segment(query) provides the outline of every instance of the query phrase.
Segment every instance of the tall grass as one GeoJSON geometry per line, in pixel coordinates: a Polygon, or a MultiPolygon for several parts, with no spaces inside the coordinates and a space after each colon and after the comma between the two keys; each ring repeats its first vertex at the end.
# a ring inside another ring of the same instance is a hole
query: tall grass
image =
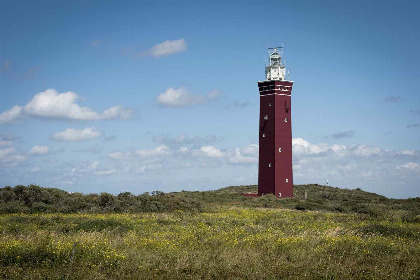
{"type": "Polygon", "coordinates": [[[213,207],[211,212],[185,212],[181,210],[169,213],[105,214],[0,214],[0,279],[340,279],[420,279],[420,273],[420,223],[414,222],[379,220],[363,214],[332,213],[275,209],[224,207],[213,207]]]}

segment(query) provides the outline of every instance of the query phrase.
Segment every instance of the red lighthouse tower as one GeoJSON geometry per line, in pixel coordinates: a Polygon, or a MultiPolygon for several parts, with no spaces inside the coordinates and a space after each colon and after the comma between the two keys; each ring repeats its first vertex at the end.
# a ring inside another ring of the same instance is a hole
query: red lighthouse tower
{"type": "Polygon", "coordinates": [[[259,154],[258,195],[273,194],[278,198],[293,197],[292,145],[291,112],[291,96],[293,81],[286,80],[286,70],[283,60],[282,62],[283,50],[282,46],[277,48],[269,48],[269,65],[265,67],[266,80],[258,82],[260,97],[259,143],[259,154]]]}

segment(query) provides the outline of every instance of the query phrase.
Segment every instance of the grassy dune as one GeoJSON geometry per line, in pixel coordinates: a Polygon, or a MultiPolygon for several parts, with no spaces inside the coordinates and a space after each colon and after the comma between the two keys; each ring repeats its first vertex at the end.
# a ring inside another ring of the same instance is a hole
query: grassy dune
{"type": "MultiPolygon", "coordinates": [[[[420,223],[418,213],[418,199],[404,200],[394,200],[357,190],[343,190],[313,185],[295,188],[296,199],[276,200],[269,196],[261,198],[249,198],[237,195],[241,192],[255,189],[255,187],[232,187],[210,192],[184,192],[168,194],[159,194],[150,198],[141,195],[130,204],[122,198],[100,208],[83,208],[90,212],[68,213],[0,213],[0,279],[420,279],[420,223]],[[123,206],[134,207],[130,213],[113,213],[110,209],[123,206]],[[303,200],[298,196],[306,189],[311,199],[303,200]],[[155,213],[144,211],[151,206],[155,213]],[[163,207],[167,207],[168,211],[156,211],[163,207]]],[[[17,202],[10,199],[0,205],[0,209],[10,209],[10,204],[17,202]]],[[[31,204],[18,204],[26,212],[30,210],[31,204]]],[[[5,197],[0,190],[0,198],[5,197]]]]}
{"type": "Polygon", "coordinates": [[[420,246],[420,223],[378,221],[358,214],[347,214],[312,212],[278,209],[248,209],[219,207],[212,212],[202,213],[191,213],[179,211],[171,213],[114,214],[10,214],[0,216],[0,253],[1,279],[246,279],[420,279],[420,246]]]}

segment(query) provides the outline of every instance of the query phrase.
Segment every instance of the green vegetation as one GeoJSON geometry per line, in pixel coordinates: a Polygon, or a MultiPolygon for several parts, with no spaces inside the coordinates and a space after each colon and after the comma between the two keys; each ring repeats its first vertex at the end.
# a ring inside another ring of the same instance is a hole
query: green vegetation
{"type": "Polygon", "coordinates": [[[420,279],[420,239],[419,198],[400,200],[392,199],[359,190],[348,190],[316,185],[295,186],[296,198],[277,200],[272,195],[256,198],[240,196],[241,192],[256,191],[255,186],[229,187],[215,191],[199,192],[182,192],[165,194],[158,192],[136,196],[126,193],[115,196],[109,194],[93,195],[71,194],[60,190],[42,188],[35,186],[0,189],[0,279],[340,279],[420,279]],[[303,199],[305,190],[309,199],[303,199]]]}

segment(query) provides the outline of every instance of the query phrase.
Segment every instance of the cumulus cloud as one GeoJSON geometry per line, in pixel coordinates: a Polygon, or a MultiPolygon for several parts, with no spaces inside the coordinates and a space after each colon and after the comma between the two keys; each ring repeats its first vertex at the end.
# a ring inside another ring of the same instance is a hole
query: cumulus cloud
{"type": "Polygon", "coordinates": [[[397,154],[408,155],[408,156],[412,156],[416,155],[416,151],[414,150],[404,150],[402,151],[397,151],[397,154]]]}
{"type": "Polygon", "coordinates": [[[0,149],[0,160],[4,159],[8,156],[14,152],[15,152],[15,149],[12,147],[4,149],[0,149]]]}
{"type": "Polygon", "coordinates": [[[311,155],[317,155],[325,153],[329,151],[330,147],[326,144],[322,143],[317,145],[309,143],[309,142],[301,138],[296,138],[292,139],[292,145],[293,153],[297,155],[304,155],[302,154],[311,155]]]}
{"type": "Polygon", "coordinates": [[[353,130],[348,130],[350,131],[337,132],[331,135],[331,137],[335,139],[350,138],[354,137],[355,134],[353,130]]]}
{"type": "Polygon", "coordinates": [[[397,152],[393,152],[376,147],[372,147],[363,145],[340,145],[336,144],[330,145],[323,143],[313,144],[301,138],[294,138],[292,141],[292,145],[293,155],[297,157],[304,156],[319,157],[332,155],[336,157],[341,157],[350,156],[356,158],[375,159],[379,159],[385,156],[389,157],[397,154],[397,152]]]}
{"type": "Polygon", "coordinates": [[[122,53],[129,56],[133,58],[140,58],[148,56],[152,56],[156,58],[160,57],[167,56],[177,53],[183,52],[187,50],[187,42],[182,38],[178,40],[168,40],[161,43],[155,45],[149,49],[141,51],[139,51],[139,46],[135,45],[128,47],[122,50],[122,53]]]}
{"type": "Polygon", "coordinates": [[[109,158],[116,160],[123,160],[130,159],[132,157],[131,153],[125,153],[117,151],[115,152],[113,152],[109,153],[109,158]]]}
{"type": "Polygon", "coordinates": [[[168,107],[183,107],[200,104],[213,100],[217,99],[223,96],[222,91],[214,90],[205,95],[203,94],[195,94],[189,91],[187,88],[183,87],[177,89],[170,87],[165,92],[160,94],[157,98],[158,104],[168,107]]]}
{"type": "Polygon", "coordinates": [[[34,148],[33,146],[29,152],[30,155],[36,155],[45,154],[49,152],[49,146],[34,146],[34,148]]]}
{"type": "Polygon", "coordinates": [[[135,152],[136,155],[142,158],[163,157],[161,156],[165,156],[170,154],[170,152],[169,147],[164,145],[162,145],[152,149],[140,149],[136,151],[135,152]]]}
{"type": "Polygon", "coordinates": [[[136,160],[134,159],[146,160],[162,158],[170,155],[171,153],[170,149],[168,146],[164,145],[160,145],[160,146],[150,149],[139,149],[133,152],[122,152],[118,151],[112,152],[108,155],[110,159],[119,160],[136,160]]]}
{"type": "Polygon", "coordinates": [[[378,156],[382,154],[384,152],[378,147],[368,147],[364,145],[358,145],[351,151],[355,154],[354,155],[363,157],[368,158],[366,157],[378,156]]]}
{"type": "Polygon", "coordinates": [[[10,148],[0,149],[0,166],[5,166],[10,167],[18,165],[18,164],[27,160],[27,156],[22,155],[13,147],[8,147],[10,148]]]}
{"type": "Polygon", "coordinates": [[[180,147],[178,151],[182,153],[184,153],[188,152],[189,149],[186,147],[181,147],[181,149],[180,147]]]}
{"type": "Polygon", "coordinates": [[[74,120],[90,120],[113,119],[119,118],[124,119],[130,118],[134,113],[133,109],[116,106],[108,109],[101,113],[99,113],[88,107],[82,107],[75,102],[80,98],[76,93],[72,92],[59,93],[54,89],[49,89],[35,95],[32,100],[23,107],[19,106],[15,106],[9,110],[0,114],[0,124],[12,122],[23,116],[33,116],[37,117],[50,118],[74,120]]]}
{"type": "Polygon", "coordinates": [[[182,52],[187,50],[187,45],[184,39],[180,38],[182,39],[176,40],[168,40],[154,46],[148,51],[143,54],[147,55],[151,55],[154,57],[158,57],[167,56],[176,53],[182,52]]]}
{"type": "Polygon", "coordinates": [[[100,115],[100,119],[114,119],[119,118],[124,119],[128,119],[132,117],[134,113],[134,110],[130,108],[125,108],[121,106],[115,106],[106,110],[100,115]]]}
{"type": "Polygon", "coordinates": [[[420,164],[414,162],[411,162],[398,166],[397,167],[398,170],[403,169],[413,171],[420,171],[420,164]]]}
{"type": "Polygon", "coordinates": [[[198,156],[202,156],[212,158],[220,158],[224,157],[224,153],[219,149],[213,146],[203,146],[198,150],[193,151],[193,155],[198,156]]]}
{"type": "Polygon", "coordinates": [[[21,117],[22,109],[24,109],[20,106],[14,106],[9,110],[2,113],[0,113],[0,124],[9,123],[14,121],[21,117]]]}
{"type": "Polygon", "coordinates": [[[256,163],[258,160],[258,155],[259,149],[258,145],[252,144],[241,148],[243,149],[236,148],[235,151],[234,155],[230,156],[228,159],[228,163],[233,164],[249,164],[256,163]]]}
{"type": "Polygon", "coordinates": [[[79,141],[97,138],[101,136],[101,132],[99,131],[94,127],[89,127],[84,129],[80,130],[69,128],[68,128],[64,131],[53,134],[52,137],[53,139],[63,141],[79,141]]]}

